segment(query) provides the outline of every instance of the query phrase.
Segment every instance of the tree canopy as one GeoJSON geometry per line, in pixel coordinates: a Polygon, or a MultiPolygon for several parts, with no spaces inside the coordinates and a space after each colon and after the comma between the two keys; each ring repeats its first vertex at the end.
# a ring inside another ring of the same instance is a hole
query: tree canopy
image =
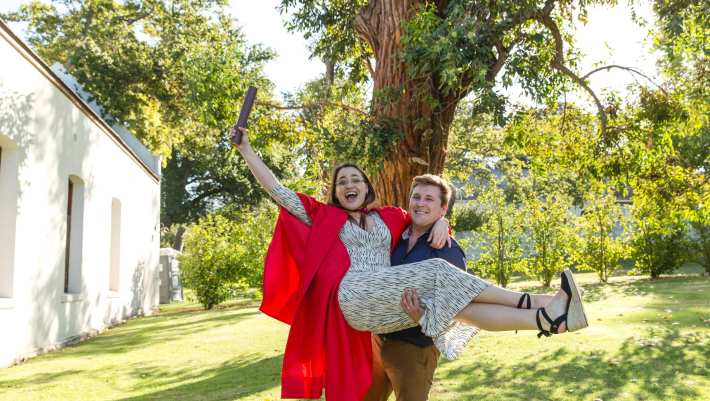
{"type": "Polygon", "coordinates": [[[282,9],[293,13],[288,27],[311,40],[313,54],[332,64],[334,75],[347,77],[349,83],[358,83],[370,78],[373,83],[373,94],[366,119],[372,129],[363,129],[360,135],[374,136],[385,150],[384,165],[377,173],[376,185],[385,202],[404,204],[409,181],[413,175],[427,172],[440,174],[444,168],[449,131],[458,103],[467,96],[475,98],[474,113],[488,113],[500,122],[509,104],[502,89],[518,83],[528,95],[541,102],[554,103],[565,85],[575,84],[589,93],[597,107],[600,132],[605,135],[607,116],[601,101],[588,85],[585,77],[575,71],[575,53],[573,37],[570,28],[575,18],[584,18],[586,10],[592,4],[612,4],[613,1],[576,1],[564,0],[528,1],[406,1],[384,0],[360,1],[312,1],[282,0],[282,9]]]}
{"type": "MultiPolygon", "coordinates": [[[[194,221],[209,210],[225,205],[252,205],[262,198],[245,166],[238,160],[226,139],[226,132],[235,119],[244,93],[249,85],[258,85],[260,98],[269,101],[273,85],[263,74],[264,63],[274,56],[269,49],[250,45],[225,9],[226,0],[89,0],[81,1],[55,0],[49,3],[34,1],[2,17],[11,21],[28,22],[28,42],[46,61],[62,63],[106,111],[105,117],[123,124],[154,152],[163,157],[164,171],[162,186],[162,222],[167,225],[194,221]]],[[[267,108],[256,107],[251,124],[257,132],[270,132],[271,135],[252,139],[257,148],[267,147],[266,160],[277,172],[287,175],[291,154],[285,151],[291,138],[284,135],[291,130],[289,119],[267,108]]]]}

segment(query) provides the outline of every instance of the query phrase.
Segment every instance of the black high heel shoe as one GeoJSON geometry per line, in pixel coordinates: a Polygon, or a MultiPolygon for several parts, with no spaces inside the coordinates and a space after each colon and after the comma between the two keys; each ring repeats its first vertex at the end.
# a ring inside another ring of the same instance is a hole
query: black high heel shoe
{"type": "Polygon", "coordinates": [[[588,327],[588,323],[581,299],[581,294],[579,289],[576,285],[573,275],[569,269],[565,269],[561,274],[561,288],[568,297],[565,312],[554,320],[552,320],[544,308],[538,308],[536,314],[536,322],[539,330],[538,337],[545,336],[549,337],[553,334],[558,334],[559,328],[562,323],[566,323],[566,330],[570,332],[576,331],[588,327]],[[540,318],[541,314],[550,326],[547,330],[543,329],[540,318]]]}

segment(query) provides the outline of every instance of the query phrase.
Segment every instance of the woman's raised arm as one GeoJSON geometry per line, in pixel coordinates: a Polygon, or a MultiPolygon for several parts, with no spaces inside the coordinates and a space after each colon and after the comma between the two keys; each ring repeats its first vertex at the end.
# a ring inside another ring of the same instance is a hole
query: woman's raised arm
{"type": "MultiPolygon", "coordinates": [[[[253,150],[250,145],[248,139],[248,131],[243,128],[239,128],[242,134],[241,143],[235,145],[246,162],[253,175],[259,183],[274,201],[279,205],[283,207],[306,224],[311,225],[311,220],[299,198],[296,193],[280,184],[280,183],[273,173],[253,150]]],[[[230,139],[235,134],[234,127],[230,133],[230,139]]]]}
{"type": "MultiPolygon", "coordinates": [[[[254,151],[250,145],[248,138],[248,130],[244,128],[237,128],[242,132],[241,144],[234,144],[237,148],[247,164],[252,173],[261,186],[269,193],[272,193],[275,187],[279,186],[279,181],[268,167],[254,151]]],[[[236,128],[233,127],[230,133],[230,138],[234,136],[236,128]]]]}

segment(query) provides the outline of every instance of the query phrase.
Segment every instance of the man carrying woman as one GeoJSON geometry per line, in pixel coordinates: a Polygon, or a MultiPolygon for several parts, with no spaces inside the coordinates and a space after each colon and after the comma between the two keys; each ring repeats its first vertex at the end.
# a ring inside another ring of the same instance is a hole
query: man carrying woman
{"type": "MultiPolygon", "coordinates": [[[[447,358],[454,359],[478,330],[537,330],[546,335],[578,330],[587,326],[579,291],[570,272],[566,270],[561,276],[561,290],[553,297],[528,296],[496,287],[477,277],[466,273],[441,258],[423,260],[394,267],[390,266],[390,253],[413,218],[402,209],[391,207],[366,209],[375,199],[374,189],[366,175],[355,165],[342,165],[334,170],[327,204],[284,187],[250,147],[246,130],[242,129],[242,143],[236,145],[258,182],[281,207],[273,238],[265,259],[263,312],[291,325],[286,347],[282,372],[282,398],[320,398],[323,388],[329,401],[360,401],[366,394],[372,379],[371,333],[389,333],[421,325],[424,334],[432,338],[435,346],[447,358]],[[413,288],[424,308],[417,322],[402,308],[402,293],[413,288]],[[516,308],[519,300],[525,300],[526,309],[516,308]]],[[[439,220],[432,229],[433,245],[441,246],[448,230],[446,223],[439,220]]]]}

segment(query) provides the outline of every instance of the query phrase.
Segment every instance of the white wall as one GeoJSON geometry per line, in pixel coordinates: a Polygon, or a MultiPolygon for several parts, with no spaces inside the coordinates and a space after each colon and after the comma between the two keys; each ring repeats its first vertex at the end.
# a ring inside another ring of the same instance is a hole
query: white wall
{"type": "Polygon", "coordinates": [[[31,56],[22,53],[4,31],[0,31],[0,145],[3,149],[3,164],[15,164],[5,171],[17,171],[13,174],[0,176],[0,245],[0,270],[10,264],[12,270],[11,297],[0,293],[0,366],[5,366],[22,357],[62,343],[72,338],[107,326],[135,314],[149,314],[158,303],[159,213],[160,195],[159,182],[111,136],[110,131],[74,102],[31,56]],[[77,176],[83,183],[83,224],[71,230],[82,230],[80,281],[76,293],[64,294],[64,283],[67,192],[69,176],[77,176]],[[120,262],[118,291],[109,291],[112,240],[116,244],[116,233],[112,234],[112,205],[120,201],[120,257],[112,256],[120,262]],[[15,149],[13,154],[5,153],[11,147],[15,149]]]}

